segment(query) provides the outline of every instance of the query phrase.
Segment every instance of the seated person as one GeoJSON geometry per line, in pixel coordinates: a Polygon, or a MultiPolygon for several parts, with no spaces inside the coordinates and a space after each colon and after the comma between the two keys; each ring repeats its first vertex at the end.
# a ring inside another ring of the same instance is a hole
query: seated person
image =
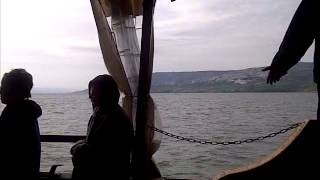
{"type": "Polygon", "coordinates": [[[89,97],[92,103],[93,109],[93,113],[89,121],[88,126],[86,139],[83,140],[74,145],[71,150],[72,158],[74,166],[72,177],[74,179],[129,179],[130,175],[130,157],[133,141],[133,128],[130,120],[124,111],[119,105],[118,103],[120,95],[117,84],[111,76],[107,75],[100,75],[89,82],[89,97]]]}
{"type": "Polygon", "coordinates": [[[1,87],[0,91],[2,103],[6,105],[0,117],[0,137],[2,138],[0,152],[1,159],[0,164],[0,171],[1,177],[11,177],[7,179],[35,179],[39,178],[40,157],[41,149],[39,129],[37,119],[42,113],[40,106],[34,101],[27,99],[31,97],[31,91],[33,84],[32,76],[23,69],[16,69],[4,74],[1,83],[1,87]]]}

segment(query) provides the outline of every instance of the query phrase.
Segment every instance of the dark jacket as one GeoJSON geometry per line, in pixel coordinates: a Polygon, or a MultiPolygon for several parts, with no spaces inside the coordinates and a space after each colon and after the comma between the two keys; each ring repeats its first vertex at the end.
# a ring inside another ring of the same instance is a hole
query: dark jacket
{"type": "Polygon", "coordinates": [[[73,179],[98,179],[118,179],[120,180],[129,179],[130,173],[130,161],[133,139],[133,130],[131,122],[127,115],[119,105],[114,106],[116,107],[108,108],[101,108],[95,111],[95,112],[91,117],[88,125],[87,136],[85,140],[77,144],[73,148],[73,162],[74,166],[73,175],[73,179]]]}
{"type": "Polygon", "coordinates": [[[277,69],[281,72],[286,72],[299,61],[304,55],[307,50],[315,40],[314,63],[314,82],[319,84],[320,76],[320,18],[320,0],[303,0],[296,11],[278,51],[275,56],[271,66],[277,69]]]}
{"type": "Polygon", "coordinates": [[[42,110],[38,104],[31,100],[24,100],[19,103],[12,105],[7,105],[4,109],[1,115],[0,120],[0,135],[1,139],[0,156],[1,157],[0,164],[0,173],[1,177],[9,177],[12,179],[22,177],[25,179],[29,178],[34,179],[39,176],[40,161],[40,157],[41,149],[39,128],[37,118],[42,114],[42,110]]]}

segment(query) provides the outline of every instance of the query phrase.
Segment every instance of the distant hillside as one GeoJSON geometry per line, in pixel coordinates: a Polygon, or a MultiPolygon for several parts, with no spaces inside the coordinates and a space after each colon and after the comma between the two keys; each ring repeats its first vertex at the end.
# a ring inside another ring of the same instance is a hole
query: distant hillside
{"type": "Polygon", "coordinates": [[[86,89],[84,90],[72,92],[72,94],[88,94],[88,89],[86,89]]]}
{"type": "Polygon", "coordinates": [[[151,91],[159,93],[175,93],[186,92],[190,93],[207,92],[307,92],[316,90],[315,84],[313,82],[313,63],[299,63],[293,68],[279,82],[274,85],[270,85],[266,84],[267,72],[261,72],[262,68],[252,68],[240,70],[220,71],[209,71],[187,72],[159,72],[153,74],[153,78],[151,91]]]}
{"type": "MultiPolygon", "coordinates": [[[[290,70],[287,75],[283,77],[280,81],[273,85],[266,84],[266,79],[268,72],[261,72],[262,68],[250,68],[241,70],[219,71],[207,71],[185,72],[158,72],[153,74],[151,92],[156,93],[192,93],[219,92],[307,92],[316,91],[316,87],[313,81],[313,63],[299,63],[290,70]]],[[[88,90],[82,90],[74,93],[88,93],[88,90]]]]}

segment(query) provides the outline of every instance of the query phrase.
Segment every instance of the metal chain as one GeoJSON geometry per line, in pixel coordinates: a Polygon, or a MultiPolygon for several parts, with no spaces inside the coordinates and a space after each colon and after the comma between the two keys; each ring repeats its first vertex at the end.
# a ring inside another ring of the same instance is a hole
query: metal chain
{"type": "Polygon", "coordinates": [[[261,141],[265,139],[274,137],[280,134],[283,134],[289,131],[290,130],[294,129],[303,124],[303,122],[299,122],[301,123],[297,123],[293,124],[286,128],[280,130],[276,132],[271,133],[267,135],[258,137],[245,139],[243,140],[227,141],[223,142],[206,140],[197,139],[185,137],[177,135],[164,131],[152,126],[147,125],[149,128],[166,136],[174,138],[179,140],[186,141],[191,143],[195,143],[213,145],[230,145],[248,143],[252,143],[257,141],[261,141]]]}

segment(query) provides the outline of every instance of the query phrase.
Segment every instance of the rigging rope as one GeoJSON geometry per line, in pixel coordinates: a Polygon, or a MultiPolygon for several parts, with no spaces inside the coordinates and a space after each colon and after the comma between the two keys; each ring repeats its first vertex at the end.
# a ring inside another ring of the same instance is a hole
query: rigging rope
{"type": "Polygon", "coordinates": [[[289,131],[298,127],[303,124],[305,123],[303,122],[298,123],[292,124],[287,127],[276,132],[271,133],[264,136],[260,136],[258,137],[245,139],[241,140],[229,141],[214,141],[197,139],[193,138],[185,137],[178,135],[173,134],[159,129],[155,127],[148,125],[147,124],[148,128],[149,128],[166,136],[177,139],[182,141],[186,141],[192,143],[196,143],[210,145],[235,145],[246,143],[252,143],[257,141],[261,141],[265,139],[274,137],[280,134],[283,134],[289,131]]]}

